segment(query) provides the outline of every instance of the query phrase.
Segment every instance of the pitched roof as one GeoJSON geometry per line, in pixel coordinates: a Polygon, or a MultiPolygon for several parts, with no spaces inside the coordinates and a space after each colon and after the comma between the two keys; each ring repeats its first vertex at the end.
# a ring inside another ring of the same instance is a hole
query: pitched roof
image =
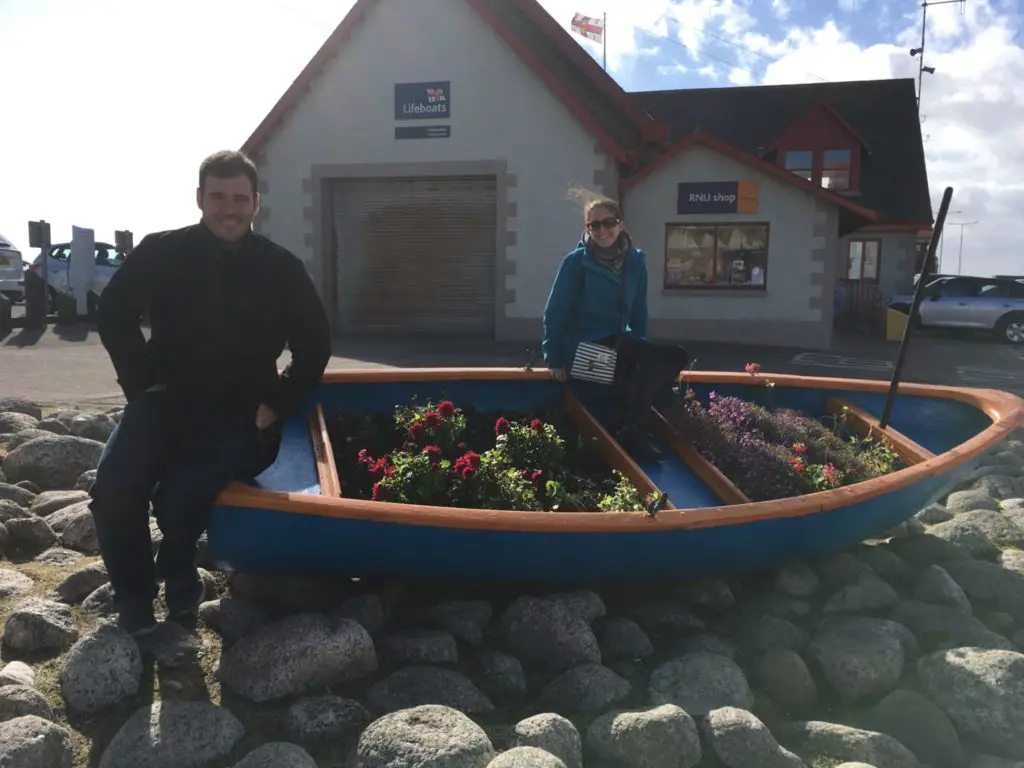
{"type": "Polygon", "coordinates": [[[651,115],[670,124],[673,141],[678,141],[697,130],[701,130],[751,155],[758,155],[772,144],[773,139],[815,105],[825,102],[863,138],[867,145],[861,164],[861,196],[849,196],[855,203],[881,212],[887,221],[931,223],[932,211],[913,79],[899,79],[769,86],[756,86],[637,92],[631,94],[651,115]]]}
{"type": "MultiPolygon", "coordinates": [[[[623,162],[631,162],[635,153],[646,141],[667,140],[668,126],[660,124],[644,111],[570,36],[535,0],[464,0],[551,90],[607,150],[623,162]]],[[[379,0],[358,0],[242,147],[242,151],[256,157],[290,113],[298,106],[311,84],[338,54],[379,0]]]]}
{"type": "Polygon", "coordinates": [[[695,130],[678,141],[655,162],[649,164],[641,170],[623,181],[623,187],[627,189],[665,165],[686,149],[699,144],[730,157],[754,169],[807,192],[869,221],[876,221],[880,218],[877,212],[862,206],[842,195],[824,188],[777,166],[753,154],[748,153],[729,144],[717,137],[702,130],[695,130]]]}

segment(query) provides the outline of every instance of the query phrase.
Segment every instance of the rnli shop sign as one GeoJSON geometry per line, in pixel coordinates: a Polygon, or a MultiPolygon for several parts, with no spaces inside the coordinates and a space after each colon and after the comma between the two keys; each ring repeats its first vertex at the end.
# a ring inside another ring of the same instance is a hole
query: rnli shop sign
{"type": "Polygon", "coordinates": [[[758,186],[756,181],[716,181],[678,183],[677,214],[719,214],[756,213],[758,209],[758,186]]]}
{"type": "Polygon", "coordinates": [[[396,83],[394,87],[395,91],[395,120],[447,119],[451,117],[451,97],[449,81],[437,81],[433,82],[409,83],[396,83]]]}

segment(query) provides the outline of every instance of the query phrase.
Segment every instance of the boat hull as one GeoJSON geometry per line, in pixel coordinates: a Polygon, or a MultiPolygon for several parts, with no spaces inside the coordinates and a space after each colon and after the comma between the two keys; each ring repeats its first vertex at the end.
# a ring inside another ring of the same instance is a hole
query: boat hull
{"type": "MultiPolygon", "coordinates": [[[[539,582],[570,585],[691,579],[768,568],[841,549],[886,532],[957,486],[1023,422],[1024,403],[1009,393],[903,384],[892,414],[892,426],[935,457],[899,472],[836,490],[770,502],[723,504],[681,461],[664,467],[641,467],[671,498],[694,502],[650,516],[644,513],[549,513],[425,508],[324,497],[315,469],[315,445],[311,445],[304,416],[288,425],[280,460],[251,487],[228,488],[213,511],[208,531],[210,552],[217,566],[244,572],[337,572],[353,576],[437,580],[539,582]]],[[[563,391],[538,372],[497,369],[422,371],[408,370],[332,372],[311,399],[309,409],[389,410],[414,394],[488,409],[523,410],[557,403],[563,391]]],[[[869,412],[880,413],[887,382],[773,376],[772,404],[820,414],[830,398],[840,397],[869,412]]],[[[711,391],[748,396],[758,391],[749,380],[735,374],[693,373],[690,383],[699,394],[711,391]]],[[[600,421],[608,420],[604,390],[595,388],[579,395],[600,421]]]]}

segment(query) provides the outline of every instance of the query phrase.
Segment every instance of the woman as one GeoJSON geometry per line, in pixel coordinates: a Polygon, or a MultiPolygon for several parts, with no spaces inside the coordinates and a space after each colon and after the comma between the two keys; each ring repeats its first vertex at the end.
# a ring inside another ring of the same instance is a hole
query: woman
{"type": "Polygon", "coordinates": [[[570,379],[579,344],[587,342],[618,351],[613,380],[622,390],[624,417],[617,437],[625,448],[639,458],[655,460],[661,455],[653,445],[647,427],[649,412],[656,398],[670,391],[680,371],[686,367],[690,356],[681,346],[656,344],[648,341],[647,271],[645,254],[633,245],[624,225],[621,209],[616,201],[575,187],[572,194],[583,202],[585,233],[577,247],[563,258],[550,292],[543,316],[544,334],[542,349],[545,362],[556,381],[570,379]]]}

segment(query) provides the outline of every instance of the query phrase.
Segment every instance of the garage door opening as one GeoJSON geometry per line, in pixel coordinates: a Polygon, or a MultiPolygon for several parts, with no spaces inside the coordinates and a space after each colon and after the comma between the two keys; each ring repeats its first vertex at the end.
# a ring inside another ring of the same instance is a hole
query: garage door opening
{"type": "Polygon", "coordinates": [[[497,182],[493,176],[436,177],[345,179],[334,183],[332,206],[334,220],[338,326],[342,332],[364,331],[403,334],[423,333],[494,336],[497,245],[497,182]]]}

